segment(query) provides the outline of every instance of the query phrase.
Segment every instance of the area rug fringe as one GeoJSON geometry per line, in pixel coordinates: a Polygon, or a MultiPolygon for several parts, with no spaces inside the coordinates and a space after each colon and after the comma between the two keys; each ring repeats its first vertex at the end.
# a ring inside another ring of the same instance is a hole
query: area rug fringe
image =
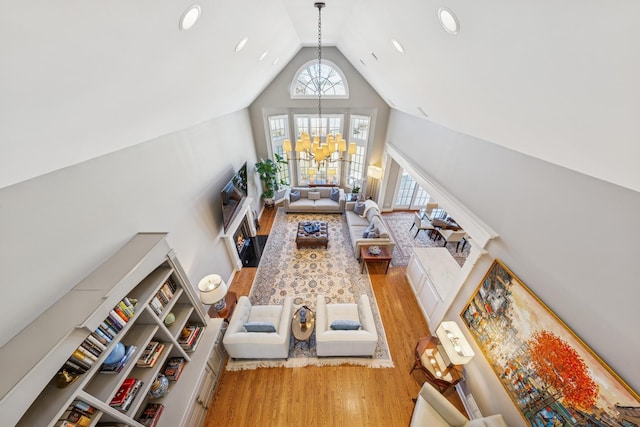
{"type": "Polygon", "coordinates": [[[311,366],[316,366],[320,367],[349,365],[354,366],[363,366],[369,368],[393,368],[395,363],[391,360],[351,357],[345,358],[331,357],[327,358],[307,357],[296,357],[285,360],[235,360],[231,359],[227,362],[226,369],[228,371],[253,370],[261,368],[277,368],[281,367],[290,368],[295,368],[311,366]]]}

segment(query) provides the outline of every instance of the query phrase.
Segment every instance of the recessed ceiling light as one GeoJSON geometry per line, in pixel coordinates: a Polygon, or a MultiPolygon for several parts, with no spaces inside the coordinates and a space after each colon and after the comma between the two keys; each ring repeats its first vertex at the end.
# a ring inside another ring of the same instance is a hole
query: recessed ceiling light
{"type": "Polygon", "coordinates": [[[200,15],[201,9],[199,5],[192,5],[184,11],[179,21],[179,28],[182,30],[187,30],[193,27],[200,15]]]}
{"type": "Polygon", "coordinates": [[[419,106],[417,107],[420,112],[426,117],[428,118],[429,117],[427,113],[422,109],[423,108],[419,106]]]}
{"type": "Polygon", "coordinates": [[[278,63],[279,59],[279,57],[277,57],[277,59],[276,57],[272,63],[272,66],[274,66],[278,63]]]}
{"type": "Polygon", "coordinates": [[[244,48],[248,41],[248,37],[244,37],[243,39],[239,41],[235,48],[235,53],[239,52],[244,48]]]}
{"type": "Polygon", "coordinates": [[[266,52],[265,50],[259,58],[259,61],[261,61],[265,59],[265,58],[268,54],[268,50],[266,50],[266,52]]]}
{"type": "Polygon", "coordinates": [[[371,52],[371,56],[377,61],[379,60],[377,56],[376,56],[374,52],[371,52]]]}
{"type": "Polygon", "coordinates": [[[397,51],[400,53],[404,54],[404,50],[403,46],[397,41],[398,40],[392,39],[392,43],[397,51]]]}
{"type": "Polygon", "coordinates": [[[448,33],[453,34],[458,34],[460,25],[458,20],[456,16],[450,9],[442,7],[438,11],[438,15],[440,22],[442,26],[448,33]]]}

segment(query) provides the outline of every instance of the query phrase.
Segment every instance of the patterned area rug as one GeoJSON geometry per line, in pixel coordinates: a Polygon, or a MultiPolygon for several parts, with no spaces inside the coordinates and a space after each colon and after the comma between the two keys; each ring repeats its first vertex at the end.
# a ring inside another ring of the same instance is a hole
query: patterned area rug
{"type": "Polygon", "coordinates": [[[336,214],[288,214],[279,207],[249,295],[252,304],[280,304],[286,295],[293,298],[294,311],[304,304],[315,312],[317,294],[324,295],[330,303],[354,303],[361,294],[367,294],[372,304],[372,309],[379,337],[376,351],[373,357],[317,357],[315,349],[315,330],[309,343],[295,343],[291,336],[289,360],[228,360],[227,370],[250,369],[279,366],[292,367],[312,365],[321,366],[332,366],[345,364],[358,365],[379,368],[391,368],[393,364],[377,304],[368,274],[361,274],[359,264],[354,255],[344,216],[336,214]],[[329,238],[328,248],[296,248],[295,240],[298,221],[324,221],[328,222],[329,238]]]}
{"type": "MultiPolygon", "coordinates": [[[[443,240],[435,241],[431,240],[427,232],[421,230],[415,238],[416,228],[411,229],[414,218],[414,212],[399,212],[382,213],[382,217],[392,237],[396,244],[392,257],[392,266],[407,266],[411,255],[411,247],[442,247],[443,240]]],[[[452,243],[446,246],[453,258],[462,266],[469,255],[470,245],[466,245],[464,250],[456,253],[456,245],[452,243]]]]}

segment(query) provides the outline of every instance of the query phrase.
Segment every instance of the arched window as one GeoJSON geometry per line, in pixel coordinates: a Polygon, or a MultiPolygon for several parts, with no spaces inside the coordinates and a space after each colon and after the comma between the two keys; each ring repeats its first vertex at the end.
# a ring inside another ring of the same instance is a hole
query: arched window
{"type": "Polygon", "coordinates": [[[317,60],[312,60],[303,65],[296,73],[291,85],[290,93],[292,99],[308,99],[317,98],[320,91],[322,96],[327,98],[348,99],[349,97],[347,81],[343,73],[332,61],[322,60],[319,71],[317,60]]]}

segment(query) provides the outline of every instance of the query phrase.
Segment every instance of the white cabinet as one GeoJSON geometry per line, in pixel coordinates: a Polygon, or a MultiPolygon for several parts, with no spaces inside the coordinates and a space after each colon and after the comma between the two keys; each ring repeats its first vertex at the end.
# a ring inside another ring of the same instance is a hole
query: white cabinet
{"type": "Polygon", "coordinates": [[[34,426],[54,426],[72,402],[81,400],[97,409],[91,419],[92,426],[99,422],[110,422],[142,427],[136,420],[147,404],[152,401],[165,405],[157,426],[182,426],[189,415],[190,402],[204,401],[204,415],[218,376],[209,364],[214,354],[219,367],[225,360],[219,361],[223,320],[208,318],[175,255],[166,241],[166,233],[139,233],[103,264],[0,349],[0,363],[5,367],[0,388],[0,419],[3,425],[34,426]],[[75,381],[63,388],[56,387],[57,374],[75,351],[99,328],[112,311],[125,298],[137,301],[134,312],[93,358],[87,369],[75,381]],[[187,361],[178,381],[170,383],[169,392],[163,397],[151,400],[147,392],[169,357],[182,357],[187,361]],[[138,348],[119,373],[100,373],[100,366],[118,342],[138,348]],[[114,409],[109,404],[124,380],[130,377],[143,381],[138,394],[127,411],[114,409]],[[150,341],[161,341],[165,346],[153,367],[139,367],[135,362],[150,341]],[[204,328],[196,348],[192,351],[182,348],[179,338],[184,325],[196,325],[204,328]],[[173,286],[173,292],[158,305],[155,298],[169,280],[173,286]],[[163,322],[170,311],[176,320],[168,325],[163,322]]]}
{"type": "Polygon", "coordinates": [[[413,252],[406,270],[406,275],[426,319],[433,328],[439,324],[462,284],[462,270],[460,266],[451,255],[446,248],[413,248],[413,252]]]}

